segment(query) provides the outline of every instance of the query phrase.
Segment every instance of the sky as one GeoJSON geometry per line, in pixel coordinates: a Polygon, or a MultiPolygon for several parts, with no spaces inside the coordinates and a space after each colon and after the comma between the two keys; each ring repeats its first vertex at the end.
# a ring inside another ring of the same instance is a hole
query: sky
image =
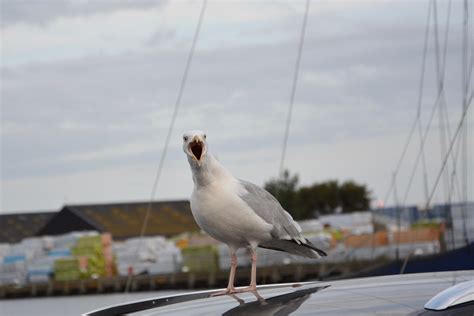
{"type": "MultiPolygon", "coordinates": [[[[63,0],[13,1],[1,0],[0,119],[1,164],[0,213],[58,210],[65,204],[149,201],[160,157],[201,7],[202,1],[106,0],[63,0]]],[[[384,200],[405,142],[417,112],[428,1],[311,1],[285,162],[285,167],[299,176],[301,186],[333,179],[340,181],[352,180],[368,186],[373,201],[384,200]]],[[[210,150],[237,177],[261,185],[278,175],[283,138],[305,5],[305,1],[223,1],[209,0],[161,177],[158,183],[155,200],[190,198],[193,186],[190,169],[182,149],[182,133],[196,129],[205,130],[210,150]]],[[[463,1],[452,1],[446,54],[445,91],[450,134],[454,132],[461,116],[462,102],[462,45],[463,1]]],[[[396,179],[399,200],[419,205],[425,202],[421,168],[417,169],[412,187],[406,189],[419,146],[419,138],[415,134],[396,179]]],[[[421,109],[421,122],[425,127],[437,96],[434,25],[431,17],[421,109]]],[[[436,113],[426,144],[428,187],[432,189],[442,161],[440,138],[441,125],[436,113]]],[[[441,1],[437,4],[440,50],[444,47],[449,2],[441,1]]],[[[468,162],[473,158],[473,110],[468,113],[468,162]]],[[[473,198],[473,167],[468,167],[468,197],[473,198]]],[[[436,188],[434,202],[444,202],[443,182],[436,188]]],[[[470,21],[469,40],[474,43],[472,25],[470,21]]],[[[469,45],[468,56],[472,58],[474,45],[469,45]]],[[[384,204],[394,204],[390,197],[384,204]]]]}

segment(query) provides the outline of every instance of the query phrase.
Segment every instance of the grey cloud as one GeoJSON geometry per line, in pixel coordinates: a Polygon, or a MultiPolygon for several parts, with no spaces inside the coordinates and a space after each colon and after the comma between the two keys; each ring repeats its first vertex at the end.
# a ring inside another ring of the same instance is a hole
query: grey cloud
{"type": "Polygon", "coordinates": [[[168,1],[144,0],[89,0],[85,1],[67,0],[53,0],[39,1],[17,0],[6,0],[1,2],[1,27],[9,27],[15,24],[20,23],[39,25],[46,25],[58,18],[67,17],[84,16],[93,14],[104,13],[128,9],[147,9],[153,7],[161,6],[168,1]]]}
{"type": "MultiPolygon", "coordinates": [[[[91,56],[80,59],[1,69],[2,85],[3,120],[13,128],[2,131],[3,157],[2,176],[8,179],[76,172],[130,164],[152,164],[157,161],[168,125],[190,43],[175,50],[161,50],[159,41],[174,34],[165,30],[157,32],[145,51],[105,56],[91,56]],[[118,152],[116,156],[93,160],[68,160],[64,158],[142,143],[150,144],[150,149],[135,153],[118,152]]],[[[329,37],[325,33],[331,21],[314,19],[310,26],[304,50],[289,146],[323,147],[353,140],[404,138],[414,116],[424,28],[422,23],[403,26],[383,25],[376,28],[368,25],[359,29],[351,27],[350,23],[329,37]]],[[[198,45],[179,114],[168,159],[172,161],[182,158],[179,139],[182,131],[194,128],[207,129],[214,148],[225,158],[248,157],[258,150],[280,151],[298,41],[296,32],[294,38],[286,38],[270,43],[204,49],[198,45]]],[[[458,55],[449,54],[447,94],[456,96],[460,68],[458,55]]],[[[433,72],[427,75],[426,94],[426,110],[434,93],[433,72]]],[[[459,49],[459,30],[453,28],[450,46],[453,52],[459,49]]],[[[432,69],[433,53],[428,58],[432,69]]],[[[205,39],[206,27],[202,31],[205,39]]]]}
{"type": "Polygon", "coordinates": [[[176,31],[172,29],[167,29],[163,27],[161,27],[154,33],[152,35],[145,43],[145,45],[150,46],[157,46],[161,45],[165,42],[176,39],[176,31]]]}

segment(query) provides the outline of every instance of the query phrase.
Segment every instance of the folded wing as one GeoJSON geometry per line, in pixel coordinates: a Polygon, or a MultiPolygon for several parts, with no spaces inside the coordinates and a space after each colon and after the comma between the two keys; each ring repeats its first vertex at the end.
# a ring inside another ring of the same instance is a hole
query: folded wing
{"type": "Polygon", "coordinates": [[[306,257],[317,258],[321,256],[326,256],[325,252],[315,246],[302,236],[300,226],[296,223],[288,212],[284,210],[278,200],[265,190],[247,181],[239,180],[239,184],[244,188],[240,196],[254,212],[273,227],[271,234],[273,238],[269,241],[260,244],[259,247],[282,251],[306,257]]]}

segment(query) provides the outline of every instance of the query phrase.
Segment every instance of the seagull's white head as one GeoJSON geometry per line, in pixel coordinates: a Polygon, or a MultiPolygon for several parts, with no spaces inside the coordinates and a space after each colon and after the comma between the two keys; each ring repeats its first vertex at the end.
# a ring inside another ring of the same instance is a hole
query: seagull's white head
{"type": "Polygon", "coordinates": [[[200,166],[205,159],[207,151],[207,147],[206,136],[205,132],[198,130],[193,130],[195,131],[190,131],[183,134],[183,150],[188,157],[189,161],[194,161],[200,166]]]}

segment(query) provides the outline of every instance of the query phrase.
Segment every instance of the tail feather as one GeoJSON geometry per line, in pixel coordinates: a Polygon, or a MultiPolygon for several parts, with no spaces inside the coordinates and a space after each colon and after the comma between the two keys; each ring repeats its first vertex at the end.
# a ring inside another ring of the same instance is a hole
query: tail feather
{"type": "Polygon", "coordinates": [[[322,256],[327,256],[327,254],[322,250],[313,245],[313,244],[306,239],[306,243],[298,243],[294,240],[278,239],[274,239],[263,243],[259,245],[259,247],[269,249],[286,252],[297,255],[310,258],[319,258],[322,256]]]}

